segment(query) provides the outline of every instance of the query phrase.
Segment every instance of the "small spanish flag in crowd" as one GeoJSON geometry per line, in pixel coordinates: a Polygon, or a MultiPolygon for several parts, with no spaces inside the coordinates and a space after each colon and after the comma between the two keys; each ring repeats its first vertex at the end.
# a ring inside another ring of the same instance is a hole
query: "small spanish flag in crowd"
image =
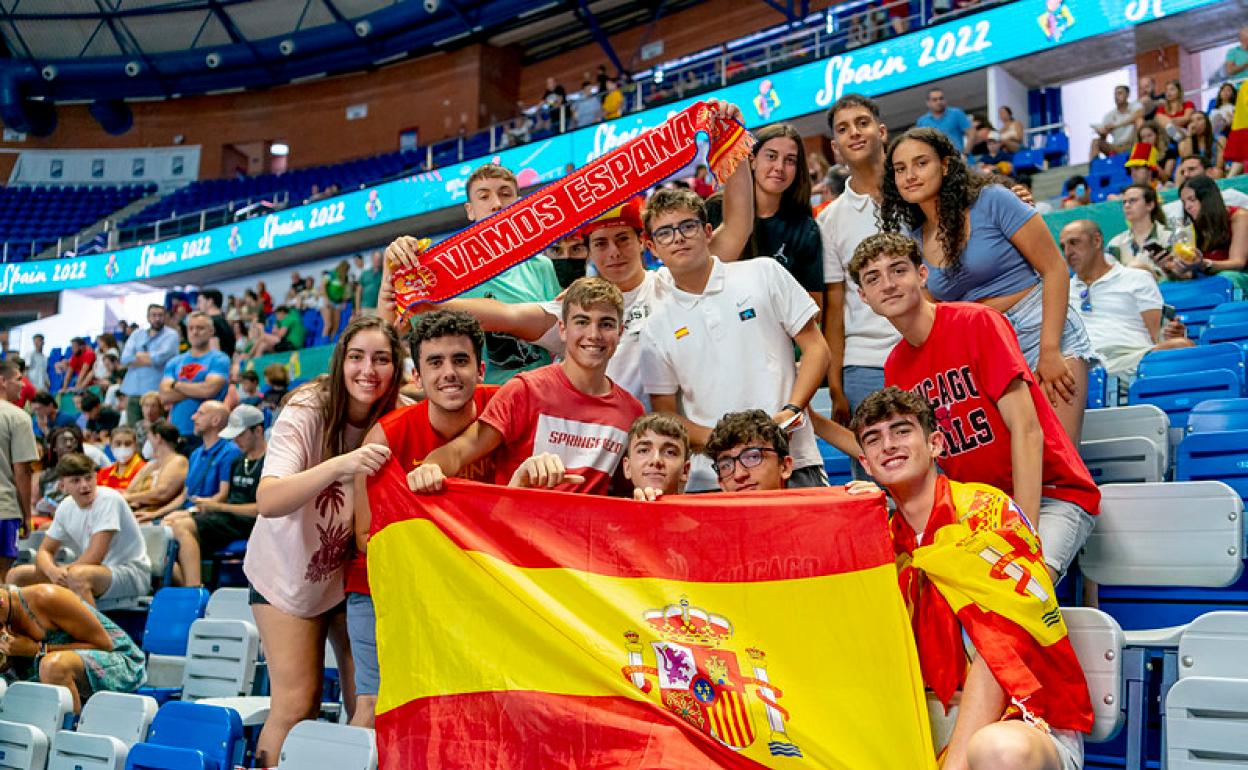
{"type": "Polygon", "coordinates": [[[376,606],[382,683],[376,728],[383,769],[498,770],[693,768],[878,770],[936,767],[920,670],[897,577],[881,494],[851,497],[838,489],[675,497],[652,503],[450,481],[444,493],[417,497],[407,490],[402,470],[391,461],[368,485],[374,530],[367,557],[376,606]]]}
{"type": "Polygon", "coordinates": [[[1235,109],[1224,152],[1225,161],[1248,163],[1248,80],[1240,84],[1238,89],[1235,109]]]}

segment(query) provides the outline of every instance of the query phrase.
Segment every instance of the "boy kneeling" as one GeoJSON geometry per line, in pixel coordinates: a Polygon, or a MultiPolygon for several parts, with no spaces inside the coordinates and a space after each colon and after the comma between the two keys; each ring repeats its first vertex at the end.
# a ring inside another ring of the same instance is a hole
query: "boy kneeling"
{"type": "Polygon", "coordinates": [[[1018,506],[1005,493],[985,484],[955,482],[938,472],[937,461],[944,449],[944,436],[927,401],[910,392],[890,387],[870,395],[857,409],[851,426],[862,448],[861,463],[897,503],[891,526],[901,588],[910,610],[924,681],[946,708],[961,690],[957,719],[944,753],[943,770],[1079,770],[1083,764],[1082,733],[1091,730],[1092,712],[1086,683],[1066,633],[1036,533],[1018,506]]]}

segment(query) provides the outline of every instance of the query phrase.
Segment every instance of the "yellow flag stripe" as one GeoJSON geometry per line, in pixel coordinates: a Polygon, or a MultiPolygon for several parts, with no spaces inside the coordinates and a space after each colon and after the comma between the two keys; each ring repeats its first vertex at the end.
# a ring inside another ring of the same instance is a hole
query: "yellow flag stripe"
{"type": "MultiPolygon", "coordinates": [[[[484,554],[461,551],[426,519],[391,524],[370,542],[369,567],[377,610],[379,658],[384,675],[377,712],[383,713],[418,698],[476,692],[523,690],[574,695],[625,697],[659,706],[659,678],[649,673],[650,693],[641,692],[623,673],[631,652],[640,653],[644,665],[659,668],[654,643],[663,641],[642,618],[644,612],[688,600],[690,604],[729,619],[735,633],[717,649],[733,651],[742,676],[768,680],[777,704],[789,713],[778,736],[756,685],[745,684],[741,711],[752,718],[754,739],[744,753],[769,767],[922,768],[931,765],[931,743],[919,668],[893,565],[838,575],[774,582],[702,583],[606,576],[565,569],[521,568],[484,554]],[[802,748],[803,759],[770,756],[768,740],[786,740],[802,748]],[[766,654],[761,662],[749,657],[747,647],[766,654]],[[624,633],[637,632],[637,644],[629,645],[624,633]]],[[[733,725],[731,714],[720,709],[721,730],[745,733],[746,725],[733,725]]],[[[669,558],[679,559],[679,544],[674,542],[669,558]]]]}

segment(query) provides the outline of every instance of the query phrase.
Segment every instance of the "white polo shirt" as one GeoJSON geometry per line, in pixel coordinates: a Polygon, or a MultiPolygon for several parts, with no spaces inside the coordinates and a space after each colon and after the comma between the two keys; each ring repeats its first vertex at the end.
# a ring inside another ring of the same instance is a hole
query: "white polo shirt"
{"type": "Polygon", "coordinates": [[[854,192],[852,176],[846,183],[844,193],[820,213],[818,220],[823,246],[823,266],[825,283],[845,283],[844,322],[845,344],[843,365],[883,368],[885,359],[900,339],[900,335],[888,320],[874,312],[859,296],[857,285],[848,274],[848,266],[858,245],[868,237],[879,233],[876,218],[878,206],[872,197],[854,192]]]}
{"type": "MultiPolygon", "coordinates": [[[[712,272],[703,293],[693,295],[665,282],[641,333],[642,373],[646,392],[652,395],[680,395],[685,417],[697,424],[712,428],[725,413],[759,408],[774,416],[788,401],[797,375],[793,339],[816,314],[818,308],[805,289],[774,259],[755,259],[724,264],[715,257],[712,272]]],[[[808,420],[790,435],[790,449],[795,469],[823,464],[808,420]]],[[[709,473],[711,488],[717,488],[709,459],[698,455],[691,470],[691,489],[707,488],[704,481],[709,473]],[[694,470],[701,483],[694,484],[694,470]]]]}
{"type": "Polygon", "coordinates": [[[1114,263],[1106,274],[1088,286],[1075,274],[1070,279],[1070,304],[1077,310],[1085,325],[1091,343],[1098,352],[1118,348],[1151,348],[1154,344],[1140,313],[1162,309],[1164,302],[1156,281],[1148,272],[1114,263]]]}
{"type": "MultiPolygon", "coordinates": [[[[641,362],[641,331],[661,290],[664,280],[670,285],[670,277],[663,278],[655,271],[646,271],[642,282],[632,290],[624,293],[624,314],[621,335],[617,348],[608,364],[606,372],[609,378],[642,402],[646,409],[650,409],[649,399],[643,385],[641,362]]],[[[559,335],[558,321],[562,316],[562,301],[552,301],[541,304],[545,312],[555,318],[557,322],[535,343],[557,357],[563,357],[565,346],[559,335]]],[[[659,271],[666,274],[666,267],[659,271]]]]}

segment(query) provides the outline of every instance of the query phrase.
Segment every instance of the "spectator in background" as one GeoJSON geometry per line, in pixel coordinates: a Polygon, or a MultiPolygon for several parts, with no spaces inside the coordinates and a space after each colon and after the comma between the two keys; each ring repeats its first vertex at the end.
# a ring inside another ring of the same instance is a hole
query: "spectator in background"
{"type": "Polygon", "coordinates": [[[17,376],[6,383],[6,392],[0,396],[9,401],[23,411],[27,403],[31,401],[38,391],[34,384],[26,377],[26,365],[22,357],[15,354],[9,356],[7,360],[13,363],[17,370],[17,376]]]}
{"type": "Polygon", "coordinates": [[[181,436],[180,450],[188,454],[200,445],[200,440],[194,433],[193,416],[201,404],[209,399],[220,400],[224,398],[228,387],[230,360],[224,352],[210,349],[214,326],[211,319],[206,313],[196,312],[187,317],[187,333],[191,349],[169,360],[160,385],[161,400],[171,406],[170,419],[181,436]]]}
{"type": "Polygon", "coordinates": [[[1196,253],[1192,259],[1187,259],[1174,248],[1162,261],[1162,267],[1171,279],[1182,280],[1193,278],[1200,274],[1219,274],[1231,281],[1241,292],[1248,292],[1248,273],[1244,272],[1248,265],[1248,209],[1226,206],[1216,183],[1207,176],[1198,176],[1186,180],[1179,191],[1185,214],[1184,222],[1194,230],[1196,253]]]}
{"type": "Polygon", "coordinates": [[[998,110],[999,122],[999,138],[1004,151],[1008,153],[1014,153],[1022,149],[1026,136],[1025,129],[1021,121],[1015,118],[1011,107],[1003,105],[998,110]]]}
{"type": "Polygon", "coordinates": [[[579,98],[575,104],[576,127],[583,127],[596,124],[602,120],[601,100],[598,95],[598,91],[594,86],[587,82],[582,87],[579,98]]]}
{"type": "Polygon", "coordinates": [[[1224,71],[1227,78],[1242,79],[1242,75],[1248,70],[1248,25],[1240,27],[1238,34],[1238,45],[1234,46],[1227,51],[1224,66],[1224,71]]]}
{"type": "Polygon", "coordinates": [[[1102,154],[1108,157],[1130,151],[1134,140],[1136,116],[1140,109],[1139,103],[1129,101],[1129,86],[1119,84],[1114,90],[1115,107],[1104,116],[1100,124],[1091,126],[1097,135],[1092,142],[1090,157],[1095,158],[1102,154]]]}
{"type": "Polygon", "coordinates": [[[112,430],[110,436],[110,448],[115,462],[100,469],[97,474],[97,482],[99,486],[115,489],[123,492],[127,490],[137,474],[146,464],[138,450],[137,435],[134,429],[122,425],[112,430]]]}
{"type": "Polygon", "coordinates": [[[620,90],[618,81],[613,78],[607,80],[605,92],[602,97],[602,116],[604,120],[610,120],[618,118],[622,116],[624,109],[624,97],[620,90]]]}
{"type": "Polygon", "coordinates": [[[270,352],[289,352],[302,349],[306,338],[306,330],[299,310],[283,304],[274,311],[276,323],[272,332],[260,331],[259,338],[255,342],[251,352],[251,358],[255,359],[270,352]]]}
{"type": "MultiPolygon", "coordinates": [[[[811,183],[804,144],[799,133],[789,124],[779,122],[756,131],[752,162],[754,210],[753,230],[739,255],[721,250],[715,255],[724,262],[769,257],[778,262],[808,293],[819,309],[823,308],[825,297],[821,236],[810,209],[811,183]]],[[[725,222],[723,193],[711,198],[706,204],[707,221],[715,228],[725,222]]]]}
{"type": "Polygon", "coordinates": [[[1155,87],[1155,80],[1150,76],[1138,77],[1137,90],[1137,102],[1140,106],[1136,116],[1136,123],[1137,129],[1141,127],[1143,123],[1151,121],[1155,122],[1157,111],[1162,104],[1163,94],[1156,92],[1155,87]]]}
{"type": "Polygon", "coordinates": [[[273,301],[271,296],[268,291],[264,281],[259,281],[256,288],[257,294],[261,304],[260,311],[263,316],[270,315],[273,311],[273,301]]]}
{"type": "Polygon", "coordinates": [[[709,198],[714,192],[714,188],[709,179],[709,168],[704,164],[698,164],[695,170],[695,174],[691,183],[691,189],[704,199],[709,198]]]}
{"type": "Polygon", "coordinates": [[[33,429],[36,436],[40,438],[49,437],[51,432],[57,428],[75,425],[75,417],[59,411],[59,403],[57,398],[46,392],[39,392],[31,399],[32,407],[33,429]]]}
{"type": "Polygon", "coordinates": [[[1205,160],[1209,169],[1208,175],[1214,178],[1223,177],[1223,165],[1222,160],[1226,139],[1214,134],[1212,124],[1207,113],[1197,110],[1192,112],[1189,119],[1187,135],[1178,144],[1178,154],[1180,158],[1198,156],[1205,160]]]}
{"type": "Polygon", "coordinates": [[[721,490],[725,492],[772,491],[786,488],[793,473],[793,459],[789,453],[789,442],[784,430],[763,410],[755,409],[726,414],[718,421],[708,437],[703,452],[712,462],[721,490]]]}
{"type": "MultiPolygon", "coordinates": [[[[0,573],[6,573],[18,554],[16,545],[19,536],[30,532],[32,528],[32,465],[39,457],[30,417],[5,398],[0,400],[0,573]]],[[[18,367],[10,360],[2,360],[0,364],[0,392],[7,391],[11,382],[18,377],[18,367]]]]}
{"type": "Polygon", "coordinates": [[[120,600],[148,595],[151,590],[150,566],[142,533],[132,511],[120,493],[113,489],[99,488],[96,482],[96,468],[90,459],[80,453],[71,453],[60,459],[56,469],[67,495],[58,505],[51,525],[36,555],[35,564],[15,567],[9,573],[6,581],[20,587],[41,583],[51,583],[68,588],[93,607],[98,599],[120,600]],[[55,556],[63,544],[79,554],[72,563],[62,566],[55,563],[55,556]]]}
{"type": "Polygon", "coordinates": [[[182,586],[195,587],[202,585],[201,558],[204,553],[211,556],[237,540],[247,540],[255,524],[257,512],[256,494],[262,474],[267,445],[264,434],[264,414],[254,406],[240,405],[230,413],[227,426],[219,434],[222,443],[233,442],[239,451],[229,469],[227,484],[228,490],[223,500],[212,498],[196,498],[192,508],[170,514],[164,521],[170,526],[179,545],[177,574],[175,578],[182,586]]]}
{"type": "Polygon", "coordinates": [[[946,136],[958,151],[962,152],[966,142],[972,136],[973,124],[964,111],[958,108],[947,106],[947,102],[943,89],[937,87],[929,90],[926,100],[928,111],[916,121],[916,126],[936,129],[946,136]]]}
{"type": "Polygon", "coordinates": [[[986,173],[999,173],[1008,174],[1012,169],[1012,155],[1004,150],[1000,135],[997,131],[990,131],[985,142],[985,152],[979,155],[975,159],[978,169],[986,173]]]}
{"type": "Polygon", "coordinates": [[[161,399],[158,392],[152,391],[145,394],[136,400],[140,406],[140,419],[132,424],[136,432],[137,441],[141,453],[145,459],[150,459],[151,455],[145,446],[150,426],[159,420],[167,419],[168,411],[161,399]]]}
{"type": "Polygon", "coordinates": [[[985,116],[977,113],[971,115],[972,126],[971,133],[964,151],[969,159],[986,153],[988,138],[993,129],[985,116]]]}
{"type": "Polygon", "coordinates": [[[1091,192],[1087,179],[1082,175],[1074,175],[1066,180],[1064,184],[1065,194],[1061,203],[1061,208],[1066,209],[1089,205],[1091,201],[1091,192]]]}
{"type": "Polygon", "coordinates": [[[178,353],[179,333],[166,325],[166,311],[163,305],[153,304],[147,308],[148,328],[136,331],[127,340],[120,359],[121,364],[126,367],[126,373],[121,385],[121,393],[127,396],[127,424],[137,426],[143,418],[141,403],[146,394],[159,390],[161,380],[166,365],[178,353]]]}
{"type": "Polygon", "coordinates": [[[349,273],[351,269],[347,260],[341,260],[334,269],[326,274],[322,281],[320,311],[324,324],[323,335],[332,339],[336,334],[342,314],[346,309],[346,302],[356,294],[349,273]]]}
{"type": "Polygon", "coordinates": [[[33,349],[25,356],[26,364],[26,375],[37,391],[47,391],[50,386],[48,374],[48,359],[43,350],[45,339],[43,334],[33,334],[32,339],[33,349]]]}
{"type": "Polygon", "coordinates": [[[1147,121],[1138,126],[1135,137],[1135,144],[1150,144],[1156,149],[1161,178],[1169,179],[1173,176],[1178,159],[1177,149],[1168,140],[1158,124],[1152,121],[1147,121]]]}
{"type": "Polygon", "coordinates": [[[64,393],[71,390],[81,392],[89,383],[96,360],[96,355],[83,337],[74,337],[71,341],[71,357],[56,364],[56,368],[63,373],[64,378],[60,392],[64,393]]]}
{"type": "Polygon", "coordinates": [[[560,286],[564,289],[568,287],[577,279],[585,276],[588,254],[585,238],[576,233],[559,241],[546,251],[551,260],[560,286]]]}
{"type": "Polygon", "coordinates": [[[1156,192],[1151,184],[1133,184],[1123,191],[1121,201],[1128,228],[1111,239],[1106,250],[1117,262],[1125,266],[1146,270],[1156,278],[1162,275],[1156,261],[1167,248],[1171,233],[1156,192]]]}
{"type": "Polygon", "coordinates": [[[90,694],[100,692],[133,692],[145,682],[145,654],[135,642],[109,618],[82,600],[68,588],[58,585],[38,585],[7,591],[0,599],[5,619],[0,625],[0,635],[7,639],[6,655],[20,679],[65,687],[71,694],[74,712],[79,713],[83,702],[90,694]]]}
{"type": "Polygon", "coordinates": [[[187,458],[177,451],[179,436],[177,429],[170,423],[162,419],[156,421],[149,427],[143,453],[149,460],[136,475],[125,492],[127,502],[141,520],[150,520],[175,508],[169,504],[183,494],[188,466],[187,458]]]}
{"type": "MultiPolygon", "coordinates": [[[[1190,156],[1182,159],[1175,172],[1175,181],[1180,187],[1188,180],[1200,176],[1208,176],[1209,164],[1205,159],[1199,156],[1190,156]]],[[[1180,197],[1162,206],[1164,213],[1170,225],[1177,225],[1183,222],[1185,216],[1184,205],[1180,197]]],[[[1228,187],[1220,190],[1225,206],[1248,207],[1248,194],[1236,189],[1228,187]]]]}
{"type": "Polygon", "coordinates": [[[1155,118],[1158,124],[1166,135],[1173,141],[1178,141],[1186,135],[1186,131],[1192,114],[1195,110],[1195,105],[1185,98],[1184,91],[1181,83],[1176,79],[1168,82],[1165,87],[1163,103],[1158,106],[1155,118]]]}
{"type": "Polygon", "coordinates": [[[359,280],[355,285],[355,308],[361,311],[366,310],[376,310],[378,303],[378,298],[384,273],[383,254],[381,250],[375,250],[370,254],[368,266],[361,271],[359,280]]]}
{"type": "Polygon", "coordinates": [[[119,424],[120,416],[116,411],[103,406],[101,399],[92,392],[88,391],[83,393],[79,398],[79,415],[76,422],[84,435],[84,440],[88,443],[95,443],[101,434],[109,432],[119,424]]]}
{"type": "Polygon", "coordinates": [[[1223,83],[1220,87],[1209,115],[1215,134],[1224,137],[1228,134],[1233,121],[1237,95],[1237,87],[1231,83],[1223,83]]]}
{"type": "Polygon", "coordinates": [[[208,400],[201,403],[192,417],[196,434],[202,442],[190,455],[183,492],[161,510],[151,513],[151,519],[178,509],[185,510],[209,501],[223,501],[228,492],[229,476],[233,461],[239,456],[240,450],[232,441],[221,439],[220,434],[226,425],[230,413],[223,404],[216,400],[208,400]]]}
{"type": "Polygon", "coordinates": [[[288,371],[282,364],[273,363],[266,366],[263,371],[266,387],[262,401],[263,406],[275,412],[280,410],[287,394],[290,380],[288,371]]]}
{"type": "Polygon", "coordinates": [[[223,304],[222,293],[216,289],[209,288],[201,290],[197,299],[197,310],[207,315],[212,323],[213,329],[211,349],[220,351],[230,358],[234,355],[236,340],[232,329],[222,310],[223,304]]]}
{"type": "Polygon", "coordinates": [[[259,382],[259,377],[254,370],[245,370],[240,373],[238,378],[239,398],[239,403],[242,404],[259,407],[263,399],[263,395],[260,391],[259,382]]]}
{"type": "Polygon", "coordinates": [[[1164,302],[1156,281],[1145,271],[1131,269],[1105,259],[1103,235],[1098,225],[1089,220],[1075,220],[1062,229],[1059,239],[1066,261],[1074,272],[1070,285],[1070,304],[1078,310],[1093,346],[1108,374],[1132,381],[1142,356],[1153,350],[1187,347],[1195,344],[1187,338],[1185,325],[1173,318],[1162,328],[1162,309],[1164,302]]]}

